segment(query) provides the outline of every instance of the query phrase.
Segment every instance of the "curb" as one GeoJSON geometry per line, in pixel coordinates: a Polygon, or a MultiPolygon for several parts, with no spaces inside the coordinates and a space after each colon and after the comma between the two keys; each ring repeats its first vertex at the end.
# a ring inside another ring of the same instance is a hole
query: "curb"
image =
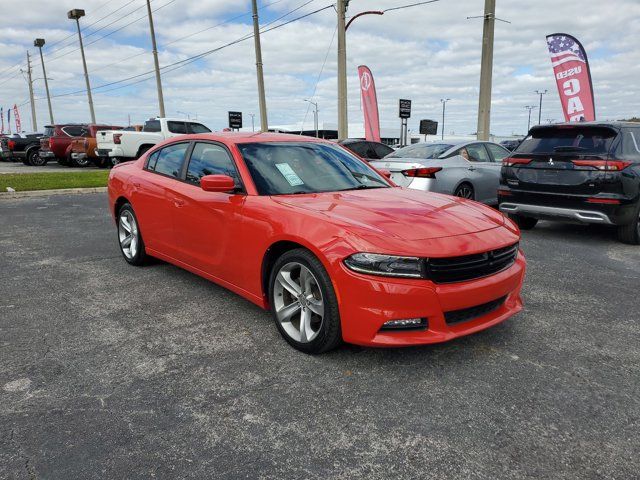
{"type": "Polygon", "coordinates": [[[0,199],[8,199],[23,198],[55,195],[74,194],[101,193],[107,192],[107,187],[91,187],[89,188],[71,188],[67,189],[45,190],[24,191],[10,192],[0,192],[0,199]]]}

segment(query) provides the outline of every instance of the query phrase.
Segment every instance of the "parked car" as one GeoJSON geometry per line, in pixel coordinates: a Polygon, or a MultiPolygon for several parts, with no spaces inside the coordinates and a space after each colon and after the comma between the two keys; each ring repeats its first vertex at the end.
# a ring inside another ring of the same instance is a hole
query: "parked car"
{"type": "Polygon", "coordinates": [[[380,142],[369,141],[360,139],[346,139],[338,142],[338,143],[367,161],[379,160],[394,152],[394,149],[380,142]]]}
{"type": "Polygon", "coordinates": [[[212,132],[209,128],[200,123],[181,119],[158,118],[149,119],[141,132],[125,130],[102,131],[97,133],[97,155],[103,163],[113,164],[138,158],[156,144],[166,139],[179,135],[205,133],[212,132]]]}
{"type": "Polygon", "coordinates": [[[617,226],[619,240],[623,242],[638,245],[640,241],[640,124],[629,122],[589,122],[539,126],[533,127],[528,136],[516,151],[503,162],[501,184],[499,194],[500,210],[509,214],[522,229],[534,228],[539,219],[545,219],[617,226]]]}
{"type": "Polygon", "coordinates": [[[88,124],[88,136],[81,138],[76,138],[71,141],[71,160],[75,166],[86,166],[92,164],[103,168],[107,166],[107,165],[104,159],[97,156],[96,151],[97,146],[96,135],[98,131],[111,130],[119,130],[124,127],[108,125],[88,124]]]}
{"type": "Polygon", "coordinates": [[[34,133],[32,134],[14,134],[10,136],[3,136],[0,140],[0,154],[3,160],[8,161],[21,161],[27,165],[35,165],[38,163],[33,159],[37,159],[40,146],[40,139],[43,133],[34,133]]]}
{"type": "Polygon", "coordinates": [[[515,151],[520,144],[522,143],[523,139],[513,139],[509,140],[504,140],[499,144],[508,150],[511,151],[515,151]]]}
{"type": "Polygon", "coordinates": [[[509,156],[510,152],[496,143],[473,141],[455,144],[451,143],[419,143],[402,148],[390,154],[382,160],[371,162],[374,167],[389,170],[393,181],[400,186],[413,189],[449,194],[493,205],[498,204],[497,193],[499,185],[501,163],[502,159],[509,156]]]}
{"type": "Polygon", "coordinates": [[[507,319],[522,308],[520,293],[526,262],[519,248],[519,229],[497,210],[464,199],[398,188],[361,159],[329,141],[287,134],[219,133],[171,139],[151,149],[137,161],[115,165],[108,181],[109,202],[123,258],[132,265],[142,265],[148,256],[160,258],[224,286],[265,309],[270,309],[279,332],[295,349],[317,354],[335,347],[340,341],[371,346],[400,346],[442,342],[483,330],[507,319]]]}
{"type": "Polygon", "coordinates": [[[59,164],[67,166],[83,166],[74,161],[71,157],[71,142],[78,137],[87,137],[89,134],[88,124],[58,124],[51,126],[46,126],[44,135],[40,142],[41,146],[39,154],[40,162],[44,164],[51,160],[57,160],[59,164]]]}

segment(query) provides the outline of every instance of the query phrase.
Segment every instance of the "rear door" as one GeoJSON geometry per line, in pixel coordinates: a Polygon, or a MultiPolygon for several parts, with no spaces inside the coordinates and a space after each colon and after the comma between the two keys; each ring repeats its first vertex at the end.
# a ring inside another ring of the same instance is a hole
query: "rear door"
{"type": "Polygon", "coordinates": [[[534,128],[531,133],[511,156],[516,162],[505,160],[507,164],[514,164],[503,168],[503,181],[508,187],[534,193],[588,196],[595,195],[607,189],[608,167],[609,154],[617,142],[618,132],[614,127],[582,125],[577,124],[534,128]]]}

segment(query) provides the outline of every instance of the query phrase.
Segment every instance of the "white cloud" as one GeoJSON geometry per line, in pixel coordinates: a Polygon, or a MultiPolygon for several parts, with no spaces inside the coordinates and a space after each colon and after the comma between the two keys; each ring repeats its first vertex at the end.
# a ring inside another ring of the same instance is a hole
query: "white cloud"
{"type": "MultiPolygon", "coordinates": [[[[567,31],[582,40],[590,55],[599,118],[621,118],[640,114],[636,79],[640,77],[640,4],[635,0],[611,0],[606,3],[589,0],[518,2],[498,0],[497,16],[513,23],[496,23],[495,41],[492,131],[498,134],[523,133],[528,119],[524,105],[537,104],[536,89],[548,89],[542,119],[562,118],[544,37],[556,31],[567,31]]],[[[350,122],[361,121],[356,66],[367,63],[376,77],[382,124],[397,125],[397,100],[401,97],[412,98],[414,110],[410,128],[416,129],[419,118],[440,119],[440,97],[452,98],[447,108],[447,131],[474,133],[476,124],[482,20],[465,18],[482,14],[482,0],[442,0],[438,3],[359,18],[348,31],[348,50],[350,122]]],[[[85,1],[3,0],[3,11],[11,12],[11,23],[5,22],[0,39],[0,105],[5,107],[28,99],[27,84],[13,64],[26,61],[25,54],[36,37],[46,37],[45,60],[53,94],[85,89],[74,24],[65,17],[68,10],[82,5],[88,14],[80,23],[87,26],[116,9],[122,9],[85,31],[88,66],[93,87],[151,71],[152,65],[146,18],[93,44],[89,43],[145,14],[144,0],[85,1]],[[88,37],[91,32],[120,18],[116,23],[88,37]],[[71,37],[56,45],[52,44],[67,36],[71,37]]],[[[189,112],[216,129],[225,127],[227,110],[241,110],[247,115],[258,112],[253,44],[252,39],[214,53],[189,66],[163,75],[167,113],[189,112]]],[[[335,29],[335,11],[331,9],[263,35],[262,42],[270,122],[276,124],[301,122],[308,108],[303,99],[310,97],[335,29]]],[[[152,1],[153,9],[166,6],[154,13],[162,66],[225,44],[252,32],[250,14],[180,41],[176,40],[250,11],[250,0],[152,1]]],[[[124,123],[129,114],[136,123],[157,113],[155,82],[150,74],[147,81],[126,88],[100,93],[123,84],[96,90],[94,98],[98,121],[124,123]]],[[[336,46],[334,42],[316,92],[321,121],[336,121],[336,46]]],[[[57,121],[87,121],[88,113],[85,94],[52,99],[57,121]]],[[[352,0],[349,14],[407,4],[411,0],[352,0]]],[[[305,0],[263,0],[260,4],[274,3],[263,11],[263,20],[274,18],[302,5],[305,0]]],[[[329,5],[330,1],[315,0],[286,19],[329,5]]],[[[40,127],[48,120],[46,101],[38,100],[37,110],[40,127]]],[[[34,78],[43,77],[38,57],[34,58],[34,78]]],[[[44,97],[43,80],[35,80],[36,95],[44,97]]],[[[24,125],[30,124],[27,104],[21,110],[24,125]]]]}

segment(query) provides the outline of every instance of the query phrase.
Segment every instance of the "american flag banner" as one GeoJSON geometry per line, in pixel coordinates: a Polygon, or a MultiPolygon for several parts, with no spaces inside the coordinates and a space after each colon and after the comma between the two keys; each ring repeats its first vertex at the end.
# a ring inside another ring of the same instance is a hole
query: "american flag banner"
{"type": "Polygon", "coordinates": [[[589,64],[585,50],[580,42],[573,36],[561,32],[546,36],[549,53],[566,122],[587,121],[595,121],[595,106],[592,82],[589,64]]]}
{"type": "Polygon", "coordinates": [[[21,122],[17,104],[14,104],[14,117],[16,128],[16,133],[20,133],[22,131],[21,126],[21,122]]]}

